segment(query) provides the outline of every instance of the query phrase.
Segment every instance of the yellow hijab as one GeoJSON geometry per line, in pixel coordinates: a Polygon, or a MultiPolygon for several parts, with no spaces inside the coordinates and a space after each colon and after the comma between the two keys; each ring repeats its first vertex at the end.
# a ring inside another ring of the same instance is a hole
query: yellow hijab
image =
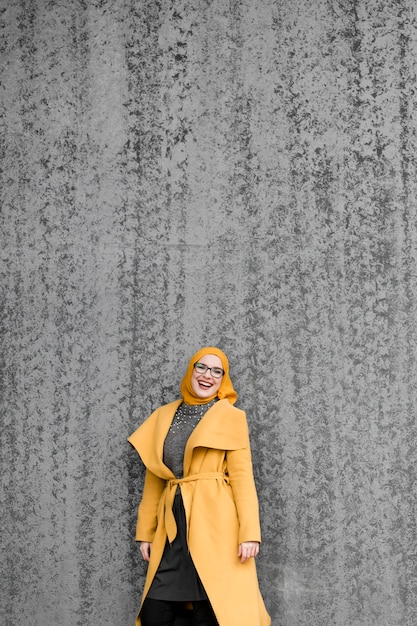
{"type": "Polygon", "coordinates": [[[190,360],[187,370],[180,387],[181,394],[185,403],[195,405],[204,404],[211,401],[216,397],[220,399],[227,399],[233,405],[237,399],[237,394],[233,387],[232,381],[229,376],[229,363],[226,355],[217,347],[204,347],[197,351],[190,360]],[[195,363],[199,361],[203,357],[210,354],[220,358],[224,372],[219,390],[216,394],[208,398],[201,398],[196,395],[191,385],[191,380],[195,363]]]}

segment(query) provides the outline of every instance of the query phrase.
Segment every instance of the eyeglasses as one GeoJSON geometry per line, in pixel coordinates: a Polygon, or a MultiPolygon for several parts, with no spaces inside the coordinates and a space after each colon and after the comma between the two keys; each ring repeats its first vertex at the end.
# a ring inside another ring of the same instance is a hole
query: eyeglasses
{"type": "Polygon", "coordinates": [[[211,368],[204,364],[197,361],[194,365],[194,370],[199,374],[203,374],[209,371],[212,377],[217,379],[221,378],[224,374],[224,370],[218,367],[213,367],[211,368]]]}

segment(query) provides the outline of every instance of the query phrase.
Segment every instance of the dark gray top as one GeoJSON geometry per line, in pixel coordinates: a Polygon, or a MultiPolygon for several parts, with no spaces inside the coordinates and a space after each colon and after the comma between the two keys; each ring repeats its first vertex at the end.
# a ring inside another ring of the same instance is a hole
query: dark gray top
{"type": "MultiPolygon", "coordinates": [[[[187,544],[187,529],[186,518],[180,489],[178,486],[173,505],[173,512],[177,526],[177,535],[171,545],[167,540],[161,561],[150,588],[147,597],[158,600],[182,602],[207,600],[207,595],[193,563],[187,544]]],[[[207,404],[199,405],[190,405],[183,403],[177,410],[164,443],[163,460],[166,466],[172,470],[176,478],[183,478],[183,462],[185,446],[190,435],[209,408],[213,406],[215,399],[207,404]]]]}
{"type": "Polygon", "coordinates": [[[164,443],[163,458],[164,463],[174,474],[176,478],[183,478],[183,468],[184,452],[187,441],[194,429],[205,414],[214,404],[216,399],[205,404],[199,405],[190,405],[183,402],[177,409],[164,443]]]}

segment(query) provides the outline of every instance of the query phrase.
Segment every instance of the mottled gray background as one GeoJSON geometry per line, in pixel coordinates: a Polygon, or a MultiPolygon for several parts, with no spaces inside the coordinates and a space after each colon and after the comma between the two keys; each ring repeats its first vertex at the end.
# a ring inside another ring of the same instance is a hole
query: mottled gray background
{"type": "Polygon", "coordinates": [[[248,412],[265,542],[258,560],[260,583],[274,626],[415,626],[417,620],[416,468],[417,144],[417,3],[413,0],[3,0],[0,12],[2,149],[1,201],[2,411],[1,444],[1,626],[132,626],[145,571],[132,538],[142,479],[141,464],[125,439],[157,405],[174,399],[188,358],[201,345],[214,343],[229,353],[240,406],[248,412]]]}

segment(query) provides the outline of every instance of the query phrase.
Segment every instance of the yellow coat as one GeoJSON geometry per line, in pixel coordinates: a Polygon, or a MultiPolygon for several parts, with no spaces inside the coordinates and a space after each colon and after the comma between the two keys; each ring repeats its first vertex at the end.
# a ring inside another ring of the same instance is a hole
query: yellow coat
{"type": "MultiPolygon", "coordinates": [[[[248,430],[245,413],[224,399],[217,402],[207,412],[192,433],[186,445],[184,456],[184,480],[179,481],[186,513],[189,550],[220,626],[269,626],[270,622],[258,586],[255,561],[252,557],[242,564],[237,556],[239,544],[246,541],[261,541],[257,497],[253,476],[248,430]]],[[[144,490],[138,513],[136,540],[152,542],[151,555],[142,599],[143,603],[161,559],[167,536],[175,536],[176,529],[171,507],[177,484],[174,475],[162,461],[164,441],[177,408],[182,403],[178,400],[156,410],[128,439],[138,452],[146,468],[144,490]]],[[[136,620],[137,626],[141,624],[139,614],[136,620]]]]}

